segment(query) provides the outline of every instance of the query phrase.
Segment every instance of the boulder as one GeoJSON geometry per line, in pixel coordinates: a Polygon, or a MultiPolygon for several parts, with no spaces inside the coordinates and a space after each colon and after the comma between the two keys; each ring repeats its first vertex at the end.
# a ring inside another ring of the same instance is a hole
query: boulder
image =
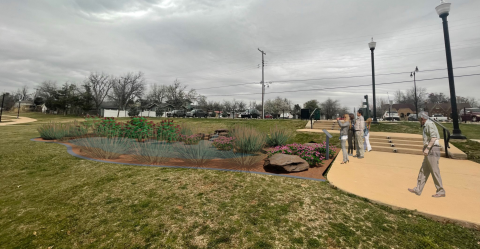
{"type": "Polygon", "coordinates": [[[316,143],[307,143],[303,144],[306,145],[304,146],[315,147],[319,145],[316,143]]]}
{"type": "Polygon", "coordinates": [[[268,159],[265,160],[264,167],[266,171],[289,172],[298,172],[308,170],[309,166],[308,162],[304,160],[298,156],[294,155],[280,154],[280,153],[274,155],[268,159]]]}
{"type": "Polygon", "coordinates": [[[227,133],[230,131],[227,129],[219,129],[215,130],[216,135],[217,134],[222,133],[227,133]]]}

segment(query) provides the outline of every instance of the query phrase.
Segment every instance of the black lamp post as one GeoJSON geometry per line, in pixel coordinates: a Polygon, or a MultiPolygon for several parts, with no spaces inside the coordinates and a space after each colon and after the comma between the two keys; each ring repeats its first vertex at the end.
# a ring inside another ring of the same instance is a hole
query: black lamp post
{"type": "Polygon", "coordinates": [[[369,44],[368,44],[371,51],[371,55],[372,73],[372,79],[373,97],[373,124],[378,124],[376,112],[376,103],[375,84],[375,78],[374,59],[374,51],[376,46],[376,42],[373,41],[373,37],[372,40],[369,44]]]}
{"type": "Polygon", "coordinates": [[[416,72],[420,72],[419,71],[417,66],[416,69],[412,72],[411,73],[410,77],[413,77],[414,79],[414,92],[415,108],[415,112],[417,116],[417,120],[418,118],[418,100],[417,96],[416,79],[416,72]]]}
{"type": "Polygon", "coordinates": [[[453,124],[453,133],[451,136],[452,139],[466,139],[466,136],[462,135],[459,127],[458,112],[457,108],[455,88],[452,61],[449,34],[447,17],[449,14],[451,3],[445,3],[444,0],[441,0],[441,4],[435,8],[439,16],[443,21],[443,25],[445,45],[447,63],[449,83],[451,104],[453,124]]]}

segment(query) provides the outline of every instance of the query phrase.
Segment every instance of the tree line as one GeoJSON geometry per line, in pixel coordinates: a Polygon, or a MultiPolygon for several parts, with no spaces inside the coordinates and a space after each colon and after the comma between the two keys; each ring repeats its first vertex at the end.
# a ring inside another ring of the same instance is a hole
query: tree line
{"type": "MultiPolygon", "coordinates": [[[[43,81],[31,91],[27,85],[15,92],[5,93],[4,110],[8,111],[14,108],[17,101],[32,101],[35,107],[44,105],[51,111],[58,113],[78,115],[93,114],[99,114],[102,104],[108,101],[114,104],[118,108],[117,116],[121,110],[137,109],[136,103],[140,103],[140,110],[136,110],[132,113],[138,112],[153,104],[167,104],[175,109],[180,109],[188,103],[196,103],[196,108],[208,111],[221,111],[225,117],[231,113],[240,113],[252,108],[260,112],[262,108],[261,103],[254,101],[247,102],[237,99],[218,101],[208,100],[206,96],[197,93],[195,89],[191,88],[177,80],[168,85],[153,84],[148,90],[144,74],[140,72],[135,73],[130,72],[120,76],[111,75],[101,72],[91,72],[81,83],[67,82],[60,85],[55,81],[43,81]]],[[[275,117],[279,117],[283,113],[295,115],[299,115],[302,108],[299,104],[293,104],[290,99],[278,97],[264,101],[265,112],[275,117]]],[[[309,109],[311,113],[317,108],[322,110],[322,114],[329,118],[349,111],[346,107],[340,107],[339,100],[328,99],[321,103],[317,100],[311,100],[304,103],[303,108],[309,109]]],[[[165,110],[159,108],[156,115],[162,115],[165,110]]]]}

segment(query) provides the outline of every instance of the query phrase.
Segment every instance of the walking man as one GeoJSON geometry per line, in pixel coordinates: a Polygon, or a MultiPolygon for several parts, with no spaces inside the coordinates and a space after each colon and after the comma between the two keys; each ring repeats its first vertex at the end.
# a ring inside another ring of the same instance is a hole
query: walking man
{"type": "Polygon", "coordinates": [[[356,155],[353,157],[356,157],[360,159],[364,158],[364,136],[365,122],[363,116],[362,117],[363,111],[358,109],[357,116],[354,127],[355,128],[356,146],[356,155]]]}
{"type": "Polygon", "coordinates": [[[424,159],[418,177],[417,182],[417,186],[413,189],[408,189],[409,191],[418,195],[421,195],[426,182],[431,173],[437,191],[435,195],[431,196],[436,198],[441,197],[445,197],[445,191],[443,187],[442,181],[439,168],[440,148],[439,141],[438,139],[440,138],[437,127],[429,118],[427,112],[420,112],[419,115],[420,121],[423,127],[423,140],[424,148],[423,146],[424,159]]]}

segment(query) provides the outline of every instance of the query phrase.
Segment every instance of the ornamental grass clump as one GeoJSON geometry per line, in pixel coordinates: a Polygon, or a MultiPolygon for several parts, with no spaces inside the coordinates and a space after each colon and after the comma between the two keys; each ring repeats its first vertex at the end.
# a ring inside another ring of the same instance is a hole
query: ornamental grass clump
{"type": "Polygon", "coordinates": [[[131,149],[132,143],[131,139],[120,137],[115,137],[111,138],[103,137],[89,137],[85,138],[73,140],[71,142],[77,145],[81,148],[81,151],[87,152],[90,156],[94,158],[109,159],[119,159],[120,155],[125,154],[131,149]]]}
{"type": "Polygon", "coordinates": [[[134,148],[133,157],[137,160],[144,163],[153,164],[162,164],[167,162],[174,156],[174,152],[171,145],[164,142],[154,142],[152,143],[134,143],[134,148]]]}
{"type": "Polygon", "coordinates": [[[234,143],[234,147],[237,152],[241,152],[249,154],[258,152],[262,150],[265,144],[265,135],[252,127],[247,126],[243,125],[236,125],[230,133],[230,137],[235,137],[234,143]]]}
{"type": "Polygon", "coordinates": [[[230,137],[220,136],[213,141],[213,146],[222,151],[228,151],[233,150],[235,141],[235,139],[234,137],[230,137]]]}
{"type": "Polygon", "coordinates": [[[196,145],[187,145],[183,143],[176,144],[174,148],[177,152],[180,158],[189,163],[200,165],[204,165],[212,159],[217,157],[216,149],[215,151],[208,142],[204,141],[196,145]]]}
{"type": "Polygon", "coordinates": [[[292,134],[288,129],[284,128],[280,128],[276,125],[275,127],[270,129],[270,133],[269,134],[266,138],[266,144],[271,147],[286,145],[288,140],[292,135],[292,134]]]}
{"type": "Polygon", "coordinates": [[[37,130],[39,133],[41,138],[45,139],[46,140],[56,140],[61,139],[66,136],[68,135],[69,130],[69,126],[66,124],[51,122],[50,123],[44,124],[40,126],[37,130]]]}
{"type": "Polygon", "coordinates": [[[77,120],[76,120],[71,123],[67,124],[68,130],[66,137],[81,137],[87,134],[88,132],[88,127],[81,125],[80,124],[77,120]]]}
{"type": "Polygon", "coordinates": [[[262,153],[261,155],[257,154],[252,154],[238,153],[231,151],[229,151],[227,155],[227,159],[233,167],[230,167],[239,170],[243,170],[248,171],[256,164],[263,159],[264,159],[264,155],[262,153]]]}

